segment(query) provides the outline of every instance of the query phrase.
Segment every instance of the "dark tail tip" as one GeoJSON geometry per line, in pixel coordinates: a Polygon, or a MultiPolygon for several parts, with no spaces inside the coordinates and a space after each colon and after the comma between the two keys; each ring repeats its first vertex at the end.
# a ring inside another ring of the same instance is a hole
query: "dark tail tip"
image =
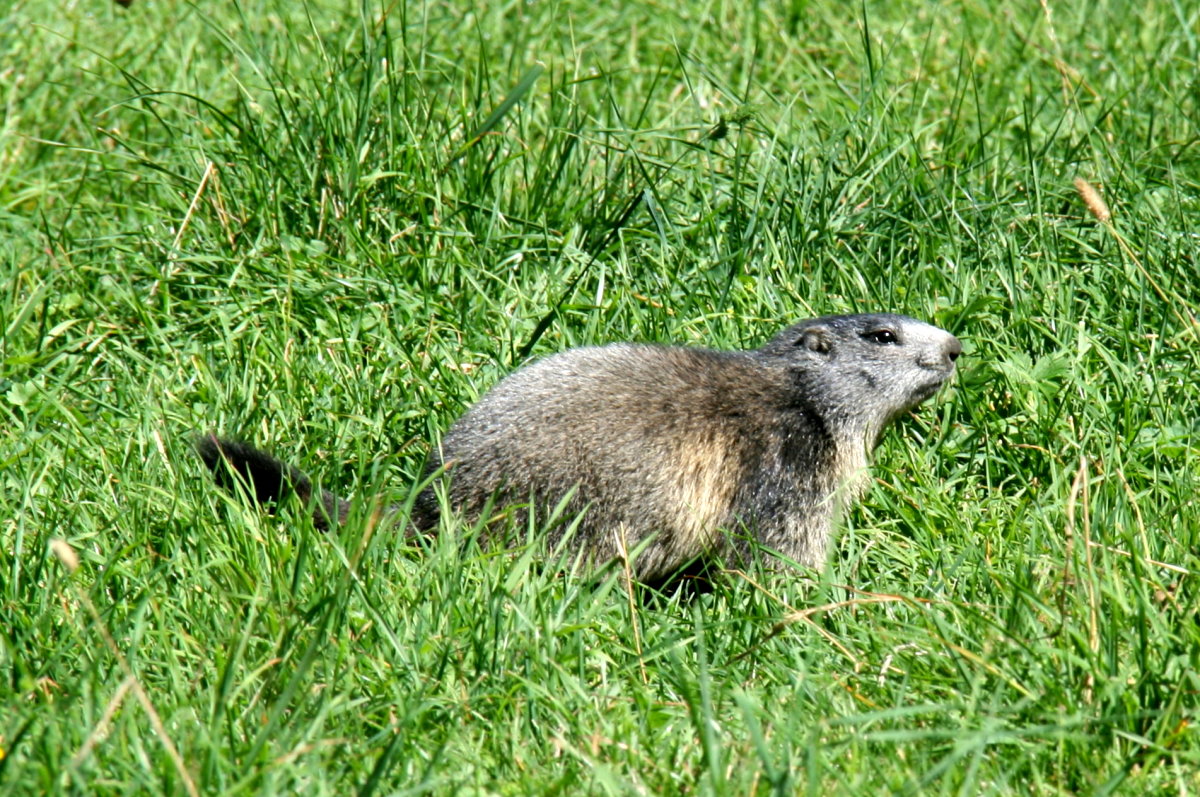
{"type": "MultiPolygon", "coordinates": [[[[195,448],[201,459],[213,474],[218,485],[229,490],[242,490],[260,506],[268,508],[293,493],[307,504],[313,498],[311,481],[299,470],[252,446],[208,433],[195,438],[195,448]]],[[[343,522],[349,513],[349,503],[338,499],[327,491],[322,491],[320,504],[314,508],[314,526],[323,529],[328,528],[331,520],[336,524],[343,522]]]]}
{"type": "Polygon", "coordinates": [[[307,500],[312,492],[309,480],[298,470],[257,449],[243,443],[218,437],[212,434],[204,434],[196,440],[196,449],[203,462],[213,473],[218,484],[227,489],[243,488],[261,505],[277,502],[290,493],[295,493],[303,500],[307,500]]]}

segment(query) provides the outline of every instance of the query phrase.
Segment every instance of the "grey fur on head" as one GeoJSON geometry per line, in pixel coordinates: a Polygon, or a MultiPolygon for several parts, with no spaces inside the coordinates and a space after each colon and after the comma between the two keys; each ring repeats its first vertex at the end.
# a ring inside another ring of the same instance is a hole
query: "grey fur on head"
{"type": "MultiPolygon", "coordinates": [[[[531,506],[541,519],[567,495],[567,513],[580,518],[571,541],[591,562],[600,563],[641,547],[633,567],[640,579],[661,579],[696,557],[740,553],[748,536],[792,561],[812,566],[822,562],[837,513],[864,491],[869,454],[890,420],[930,397],[953,372],[962,346],[952,334],[909,317],[886,314],[817,317],[788,328],[757,350],[732,352],[683,347],[623,343],[573,349],[536,361],[503,379],[451,427],[430,467],[444,470],[444,488],[455,511],[474,521],[491,501],[519,523],[531,506]]],[[[264,501],[260,484],[299,484],[303,476],[277,463],[267,468],[241,447],[211,438],[206,462],[216,447],[235,471],[249,476],[264,501]]],[[[439,502],[433,485],[419,496],[411,519],[418,530],[438,527],[439,502]]],[[[325,495],[320,508],[326,517],[344,516],[345,504],[325,495]]],[[[565,524],[549,530],[554,543],[565,524]]]]}

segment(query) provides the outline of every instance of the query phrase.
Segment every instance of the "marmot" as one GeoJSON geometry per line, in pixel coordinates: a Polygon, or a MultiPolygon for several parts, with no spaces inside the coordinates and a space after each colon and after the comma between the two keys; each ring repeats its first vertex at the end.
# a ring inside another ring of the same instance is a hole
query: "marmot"
{"type": "MultiPolygon", "coordinates": [[[[962,345],[950,332],[894,313],[821,317],[790,326],[758,350],[733,351],[628,343],[573,349],[538,360],[503,379],[453,425],[431,463],[430,474],[442,469],[449,505],[472,521],[487,507],[511,507],[518,523],[532,505],[541,519],[565,498],[567,518],[580,517],[570,543],[594,564],[637,550],[634,568],[639,580],[660,579],[700,556],[738,553],[747,535],[788,560],[811,566],[822,562],[838,511],[861,495],[867,483],[868,456],[890,420],[933,395],[954,371],[962,345]]],[[[248,446],[207,435],[198,445],[205,462],[221,475],[220,459],[253,484],[257,501],[277,500],[290,489],[309,501],[312,487],[301,473],[248,446]]],[[[419,532],[436,529],[440,504],[433,485],[418,496],[411,523],[419,532]]],[[[345,519],[349,504],[325,493],[315,514],[318,525],[345,519]]],[[[570,524],[560,523],[550,533],[554,544],[570,524]]]]}

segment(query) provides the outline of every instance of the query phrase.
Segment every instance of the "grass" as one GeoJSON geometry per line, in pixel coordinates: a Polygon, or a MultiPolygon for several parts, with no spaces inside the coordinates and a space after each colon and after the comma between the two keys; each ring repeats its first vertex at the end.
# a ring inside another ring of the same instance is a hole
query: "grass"
{"type": "Polygon", "coordinates": [[[0,16],[0,666],[0,787],[10,793],[847,793],[1197,793],[1200,713],[1198,358],[1195,216],[1200,205],[1197,9],[1191,4],[876,3],[534,4],[259,2],[201,7],[136,1],[130,6],[19,0],[0,16]],[[482,391],[530,357],[596,341],[655,340],[735,348],[757,345],[789,321],[815,313],[901,311],[951,328],[967,346],[957,382],[932,405],[890,431],[876,456],[874,489],[844,523],[826,569],[777,577],[755,570],[718,576],[710,593],[627,596],[617,577],[562,575],[533,541],[512,551],[480,550],[467,529],[426,546],[373,530],[365,505],[339,534],[321,535],[294,505],[267,517],[214,490],[187,442],[195,430],[218,429],[271,448],[343,492],[409,497],[429,446],[482,391]],[[1075,191],[1077,176],[1096,187],[1112,214],[1103,224],[1075,191]]]}

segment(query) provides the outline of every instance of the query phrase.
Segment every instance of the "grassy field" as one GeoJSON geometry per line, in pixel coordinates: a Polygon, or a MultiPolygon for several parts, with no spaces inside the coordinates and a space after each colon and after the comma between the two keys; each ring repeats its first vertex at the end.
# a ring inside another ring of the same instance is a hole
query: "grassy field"
{"type": "Polygon", "coordinates": [[[608,794],[1194,794],[1200,791],[1200,425],[1197,214],[1200,209],[1200,7],[1194,2],[879,2],[387,3],[91,3],[18,0],[0,15],[0,785],[3,793],[608,794]],[[364,504],[340,534],[318,533],[296,505],[268,517],[213,489],[188,437],[215,428],[268,447],[344,493],[409,498],[430,444],[488,387],[529,358],[580,344],[628,339],[751,348],[798,317],[875,309],[908,313],[956,332],[966,347],[954,385],[884,438],[867,500],[844,521],[827,568],[778,576],[755,570],[718,574],[709,593],[629,594],[618,578],[561,574],[538,547],[481,551],[466,528],[426,546],[372,529],[364,504]],[[1075,178],[1094,186],[1108,207],[1083,202],[1075,178]]]}

